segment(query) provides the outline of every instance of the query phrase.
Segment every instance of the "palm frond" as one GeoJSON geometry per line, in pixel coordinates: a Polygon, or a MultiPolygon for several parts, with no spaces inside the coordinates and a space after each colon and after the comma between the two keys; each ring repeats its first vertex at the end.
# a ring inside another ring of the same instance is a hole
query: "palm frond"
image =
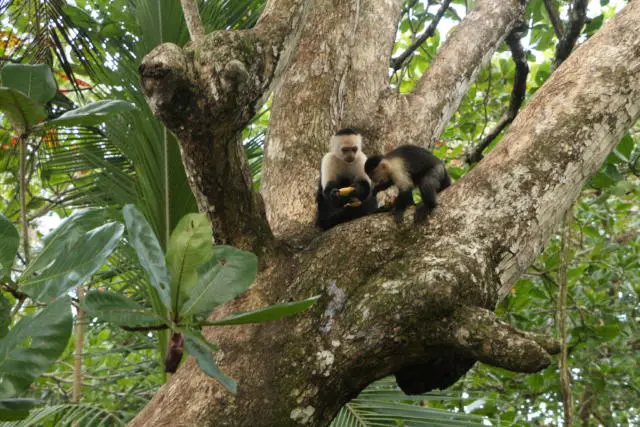
{"type": "Polygon", "coordinates": [[[30,415],[25,419],[20,421],[0,423],[1,427],[24,427],[50,425],[61,426],[69,426],[74,425],[86,427],[119,426],[124,426],[124,422],[112,413],[99,407],[84,405],[65,404],[65,405],[48,406],[30,411],[30,415]]]}
{"type": "Polygon", "coordinates": [[[250,28],[254,26],[265,4],[265,0],[229,0],[207,1],[201,0],[199,3],[199,10],[207,33],[211,31],[223,29],[237,29],[250,28]]]}
{"type": "Polygon", "coordinates": [[[433,392],[415,396],[408,396],[398,389],[392,378],[386,378],[371,385],[343,407],[331,424],[331,427],[358,427],[381,426],[459,426],[484,425],[485,418],[475,415],[463,413],[458,413],[426,406],[428,401],[461,400],[462,398],[448,392],[433,392]]]}
{"type": "Polygon", "coordinates": [[[81,90],[77,78],[78,71],[92,77],[96,75],[97,68],[102,66],[103,60],[102,54],[99,48],[89,35],[89,29],[82,26],[70,14],[70,10],[82,11],[69,5],[63,0],[9,0],[0,5],[2,16],[6,18],[7,28],[4,24],[2,28],[4,33],[8,32],[14,42],[9,46],[6,40],[2,56],[18,62],[54,64],[54,57],[63,72],[64,76],[76,93],[81,94],[81,90]]]}

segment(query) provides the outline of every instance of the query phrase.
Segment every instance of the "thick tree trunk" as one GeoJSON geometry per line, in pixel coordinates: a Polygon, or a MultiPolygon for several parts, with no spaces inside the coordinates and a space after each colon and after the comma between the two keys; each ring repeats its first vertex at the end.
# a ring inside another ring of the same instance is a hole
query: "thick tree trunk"
{"type": "Polygon", "coordinates": [[[207,329],[206,336],[221,346],[216,358],[225,372],[239,381],[238,393],[233,396],[199,370],[191,358],[143,410],[131,425],[258,426],[327,425],[342,405],[372,381],[395,372],[406,391],[417,392],[450,385],[477,360],[519,372],[534,372],[547,366],[559,347],[553,339],[516,330],[498,319],[491,311],[537,254],[590,175],[596,171],[612,147],[640,115],[640,1],[635,0],[564,62],[516,119],[498,147],[457,184],[441,194],[440,207],[424,227],[397,226],[387,214],[368,216],[307,239],[314,210],[312,195],[316,184],[318,163],[329,135],[340,125],[361,128],[369,143],[364,150],[409,140],[429,144],[452,115],[477,70],[518,20],[523,4],[514,0],[477,0],[477,6],[446,43],[412,95],[392,95],[386,86],[386,72],[400,1],[273,0],[267,9],[271,19],[261,22],[256,30],[225,36],[210,33],[190,57],[176,47],[161,46],[145,58],[141,73],[147,96],[154,110],[180,138],[192,185],[219,238],[260,252],[264,266],[251,290],[214,313],[216,317],[265,305],[319,294],[323,296],[312,309],[291,318],[259,325],[207,329]],[[265,197],[269,228],[258,195],[234,196],[226,192],[224,177],[242,182],[244,172],[237,135],[262,95],[274,82],[276,87],[265,167],[265,197]],[[233,52],[247,48],[237,37],[255,37],[251,55],[233,52]],[[224,122],[204,121],[203,111],[223,114],[224,122]],[[242,74],[230,87],[217,73],[242,74]],[[233,103],[224,102],[236,90],[243,94],[233,103]],[[274,10],[291,12],[273,19],[274,10]],[[265,58],[279,51],[271,66],[265,58]],[[248,215],[231,217],[234,208],[248,215]],[[276,8],[276,3],[288,3],[289,9],[276,8]],[[290,37],[272,28],[288,29],[290,37]],[[255,46],[270,45],[269,53],[255,46]],[[231,155],[220,147],[234,147],[231,155]]]}

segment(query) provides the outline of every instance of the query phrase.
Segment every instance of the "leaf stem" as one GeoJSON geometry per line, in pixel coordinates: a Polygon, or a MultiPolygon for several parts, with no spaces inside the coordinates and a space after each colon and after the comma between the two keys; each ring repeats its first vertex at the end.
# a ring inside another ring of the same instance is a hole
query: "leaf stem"
{"type": "Polygon", "coordinates": [[[77,290],[78,303],[77,310],[75,334],[74,372],[73,379],[73,390],[72,399],[73,403],[80,403],[82,383],[82,357],[84,342],[84,335],[86,324],[86,313],[79,308],[81,303],[84,299],[85,294],[85,290],[83,286],[79,286],[77,290]]]}
{"type": "Polygon", "coordinates": [[[20,210],[20,214],[23,233],[23,245],[24,259],[25,267],[29,262],[29,221],[27,217],[26,204],[26,190],[28,182],[26,171],[26,135],[22,134],[17,137],[19,148],[19,188],[20,210]]]}

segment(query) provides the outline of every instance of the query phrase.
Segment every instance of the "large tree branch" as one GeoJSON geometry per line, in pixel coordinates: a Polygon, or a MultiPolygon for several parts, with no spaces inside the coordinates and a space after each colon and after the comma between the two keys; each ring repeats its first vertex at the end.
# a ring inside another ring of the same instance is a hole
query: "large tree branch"
{"type": "Polygon", "coordinates": [[[520,40],[522,36],[522,30],[519,27],[510,33],[506,40],[511,52],[516,68],[514,76],[513,86],[510,98],[509,106],[493,129],[470,151],[466,157],[467,163],[471,164],[476,163],[483,158],[482,153],[491,143],[515,118],[526,96],[526,85],[529,68],[526,59],[526,54],[520,40]]]}
{"type": "Polygon", "coordinates": [[[412,95],[393,95],[386,98],[381,104],[381,116],[389,121],[389,126],[381,130],[381,138],[385,151],[400,143],[411,143],[429,146],[436,140],[458,107],[464,95],[476,76],[478,71],[491,57],[499,44],[521,18],[524,8],[524,1],[516,0],[478,0],[473,10],[449,37],[440,49],[430,66],[418,82],[412,95]],[[419,117],[420,121],[408,123],[419,117]]]}
{"type": "Polygon", "coordinates": [[[396,57],[391,59],[390,66],[394,71],[402,68],[413,53],[429,38],[434,34],[438,24],[451,3],[451,0],[443,0],[442,4],[429,25],[421,35],[404,51],[396,57]]]}
{"type": "Polygon", "coordinates": [[[341,127],[354,127],[364,135],[366,147],[377,133],[376,123],[370,119],[375,116],[380,95],[388,89],[388,67],[403,1],[356,0],[346,1],[316,0],[307,18],[308,24],[302,29],[299,48],[293,57],[291,66],[283,77],[284,85],[274,93],[269,131],[266,147],[261,191],[265,199],[269,223],[277,236],[288,237],[313,234],[314,196],[318,181],[320,160],[329,147],[330,136],[341,127]]]}
{"type": "Polygon", "coordinates": [[[354,127],[362,132],[365,138],[364,150],[367,155],[403,143],[426,143],[442,129],[459,104],[477,71],[523,13],[523,3],[519,0],[480,0],[473,11],[449,37],[413,95],[398,95],[388,88],[388,60],[393,44],[402,1],[386,2],[363,0],[344,4],[318,0],[319,4],[309,13],[308,22],[313,24],[303,29],[300,46],[292,65],[284,79],[288,83],[275,93],[265,157],[262,189],[270,225],[278,237],[307,236],[313,232],[314,198],[320,160],[327,148],[330,134],[342,126],[354,127]]]}
{"type": "Polygon", "coordinates": [[[213,225],[214,237],[218,243],[228,243],[260,253],[274,243],[266,218],[262,198],[253,191],[247,160],[242,147],[241,131],[253,116],[261,100],[277,77],[279,68],[286,67],[286,53],[295,48],[296,29],[303,20],[303,0],[270,0],[255,29],[241,31],[219,31],[207,35],[200,41],[181,48],[172,44],[162,44],[145,57],[140,68],[143,89],[151,109],[178,138],[189,181],[201,211],[207,212],[213,225]]]}
{"type": "Polygon", "coordinates": [[[192,41],[198,43],[204,36],[204,29],[201,18],[199,13],[197,4],[196,0],[181,0],[181,4],[186,24],[192,41]]]}
{"type": "MultiPolygon", "coordinates": [[[[215,380],[207,379],[190,359],[137,417],[133,425],[175,425],[176,420],[185,425],[252,426],[327,425],[342,405],[373,380],[428,361],[461,360],[464,368],[477,359],[513,370],[529,372],[544,367],[558,347],[555,341],[511,328],[488,311],[507,294],[516,279],[534,259],[591,174],[595,173],[624,132],[640,117],[640,0],[632,2],[571,56],[536,93],[525,109],[517,116],[500,145],[458,183],[441,194],[441,205],[425,227],[398,227],[388,215],[369,216],[328,230],[295,255],[272,260],[246,295],[222,306],[216,317],[288,299],[323,294],[318,304],[308,311],[291,318],[265,324],[206,329],[206,336],[221,345],[217,358],[223,370],[240,382],[237,395],[229,395],[215,380]]],[[[429,387],[450,385],[465,369],[451,369],[443,373],[433,369],[429,387]]]]}

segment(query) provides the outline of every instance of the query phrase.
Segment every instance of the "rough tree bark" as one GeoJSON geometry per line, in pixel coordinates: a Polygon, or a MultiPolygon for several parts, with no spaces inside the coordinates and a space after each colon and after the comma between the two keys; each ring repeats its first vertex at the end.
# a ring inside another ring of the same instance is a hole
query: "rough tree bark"
{"type": "Polygon", "coordinates": [[[327,425],[341,406],[372,381],[393,373],[414,372],[409,392],[450,385],[476,360],[520,372],[534,372],[547,366],[558,342],[540,335],[519,331],[499,320],[491,311],[508,292],[520,273],[529,266],[590,175],[596,171],[616,142],[640,115],[640,0],[635,0],[565,61],[516,118],[498,146],[473,170],[440,196],[440,207],[424,227],[397,226],[387,214],[373,215],[321,233],[312,232],[313,193],[317,184],[319,161],[331,133],[343,125],[363,130],[367,153],[407,141],[429,146],[447,123],[478,70],[521,16],[523,3],[516,0],[477,0],[475,9],[447,40],[412,94],[396,95],[386,86],[389,58],[401,5],[400,0],[270,0],[263,18],[254,30],[207,34],[202,42],[182,48],[162,44],[145,58],[140,72],[146,96],[155,113],[180,138],[186,167],[202,210],[208,213],[217,239],[256,251],[262,259],[262,269],[250,291],[216,311],[216,317],[273,303],[321,294],[322,298],[310,311],[268,324],[207,329],[206,336],[221,346],[216,358],[225,372],[239,381],[238,394],[231,395],[188,360],[138,416],[131,425],[264,426],[327,425]],[[251,193],[239,133],[266,93],[274,89],[272,117],[267,141],[263,190],[266,213],[259,195],[251,193]]]}

